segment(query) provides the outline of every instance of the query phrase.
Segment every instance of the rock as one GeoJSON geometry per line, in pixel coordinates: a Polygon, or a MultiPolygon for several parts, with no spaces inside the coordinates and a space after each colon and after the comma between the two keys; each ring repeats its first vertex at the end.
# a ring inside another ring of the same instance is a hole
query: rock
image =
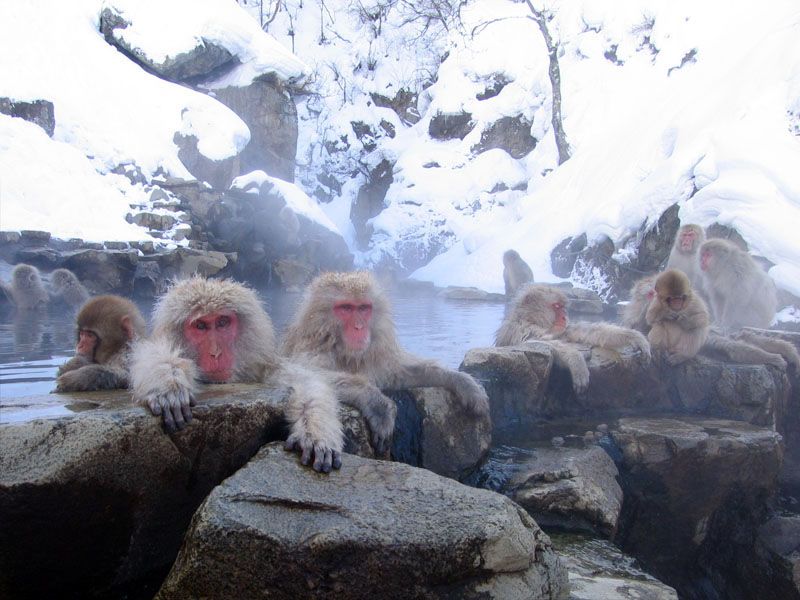
{"type": "Polygon", "coordinates": [[[372,228],[367,221],[378,215],[385,207],[384,203],[386,194],[393,181],[393,164],[384,159],[375,168],[370,170],[365,184],[359,189],[358,194],[350,209],[350,217],[356,232],[357,240],[362,249],[366,249],[372,234],[372,228]]]}
{"type": "Polygon", "coordinates": [[[149,70],[170,81],[179,82],[200,77],[208,76],[222,67],[228,65],[233,66],[238,63],[227,49],[205,38],[197,37],[197,45],[192,49],[173,56],[168,56],[160,62],[155,60],[148,55],[147,48],[142,48],[132,45],[121,35],[116,31],[125,29],[132,24],[114,8],[103,8],[100,19],[100,30],[103,34],[107,42],[117,47],[126,55],[131,57],[149,70]]]}
{"type": "Polygon", "coordinates": [[[110,293],[118,293],[129,296],[132,292],[132,283],[139,257],[137,250],[99,250],[85,249],[62,253],[62,266],[72,271],[93,294],[110,293]]]}
{"type": "Polygon", "coordinates": [[[521,115],[515,116],[504,116],[491,124],[482,132],[480,142],[471,148],[472,152],[476,154],[495,148],[499,148],[505,151],[515,159],[521,159],[529,153],[536,147],[537,141],[531,134],[532,123],[526,118],[521,115]]]}
{"type": "Polygon", "coordinates": [[[219,160],[209,159],[198,150],[198,138],[194,135],[183,135],[179,133],[174,133],[173,140],[179,150],[178,155],[179,159],[191,174],[200,181],[207,182],[214,190],[227,190],[234,178],[240,174],[240,155],[233,156],[219,160]]]}
{"type": "MultiPolygon", "coordinates": [[[[678,204],[673,204],[661,214],[657,222],[647,229],[647,223],[643,223],[637,237],[639,241],[636,245],[637,250],[635,259],[632,263],[632,268],[641,273],[648,273],[660,270],[666,263],[679,228],[681,224],[678,216],[679,208],[678,204]]],[[[618,284],[629,287],[639,276],[632,276],[618,284]]]]}
{"type": "Polygon", "coordinates": [[[158,262],[154,260],[141,260],[137,263],[132,285],[133,289],[132,293],[135,297],[149,299],[157,297],[166,290],[165,282],[158,262]]]}
{"type": "Polygon", "coordinates": [[[43,129],[49,137],[53,137],[55,125],[54,106],[52,102],[47,100],[19,101],[4,97],[0,97],[0,114],[5,114],[10,116],[24,119],[37,125],[43,129]]]}
{"type": "Polygon", "coordinates": [[[294,181],[295,160],[297,149],[298,127],[297,110],[291,95],[283,84],[274,77],[259,77],[246,87],[230,87],[214,89],[214,96],[239,116],[247,125],[251,134],[250,140],[239,156],[241,173],[247,173],[261,169],[270,175],[290,182],[294,181]]]}
{"type": "Polygon", "coordinates": [[[569,371],[553,363],[552,352],[546,342],[531,342],[520,346],[472,349],[467,352],[460,368],[475,377],[483,384],[489,396],[495,433],[503,436],[515,429],[528,427],[539,420],[566,417],[649,414],[663,412],[704,414],[745,421],[768,427],[780,420],[788,390],[785,375],[781,370],[763,365],[728,364],[701,356],[674,367],[651,361],[631,351],[618,352],[581,345],[591,374],[587,393],[579,397],[574,394],[569,371]]]}
{"type": "Polygon", "coordinates": [[[176,221],[175,217],[169,215],[147,212],[144,212],[133,215],[132,222],[137,225],[144,227],[150,230],[163,231],[168,231],[175,225],[176,221]]]}
{"type": "Polygon", "coordinates": [[[291,259],[279,259],[273,263],[272,268],[280,283],[282,288],[291,292],[301,292],[314,276],[315,272],[313,267],[303,262],[291,259]]]}
{"type": "Polygon", "coordinates": [[[569,237],[561,241],[551,252],[551,268],[554,275],[565,278],[570,276],[580,252],[586,248],[587,244],[587,235],[584,233],[577,237],[569,237]]]}
{"type": "Polygon", "coordinates": [[[604,305],[602,300],[596,292],[587,289],[575,287],[562,288],[562,290],[568,298],[569,306],[569,312],[574,313],[598,315],[603,314],[604,310],[604,305]]]}
{"type": "Polygon", "coordinates": [[[450,300],[469,300],[486,301],[503,302],[507,299],[504,294],[491,293],[474,287],[464,287],[450,286],[438,292],[437,296],[450,300]]]}
{"type": "MultiPolygon", "coordinates": [[[[206,387],[199,396],[193,422],[186,430],[170,436],[162,432],[160,420],[142,408],[132,405],[128,391],[52,395],[42,398],[20,398],[4,400],[0,430],[0,560],[0,589],[10,597],[60,597],[68,590],[73,597],[113,597],[121,587],[140,585],[145,578],[164,575],[175,557],[192,514],[211,489],[242,466],[265,442],[286,439],[283,411],[285,391],[250,385],[216,385],[206,387]]],[[[364,448],[364,441],[355,440],[347,449],[364,448]]],[[[287,459],[298,461],[298,455],[287,453],[287,459]]]]}
{"type": "Polygon", "coordinates": [[[397,404],[398,410],[391,453],[394,460],[431,470],[435,473],[461,481],[471,474],[478,464],[485,458],[491,444],[492,428],[489,420],[477,420],[462,409],[455,400],[451,393],[439,388],[420,388],[409,391],[390,393],[397,404]]]}
{"type": "Polygon", "coordinates": [[[618,472],[614,462],[602,448],[593,445],[585,449],[561,448],[536,448],[531,459],[520,467],[509,484],[510,497],[528,511],[540,525],[571,531],[585,531],[612,537],[616,529],[622,502],[622,490],[616,480],[618,472]]]}
{"type": "Polygon", "coordinates": [[[693,597],[692,590],[705,589],[712,584],[721,598],[737,598],[741,596],[731,575],[745,567],[736,559],[743,552],[749,556],[756,530],[766,510],[766,501],[776,493],[782,453],[780,435],[773,430],[728,420],[681,417],[670,419],[621,419],[611,433],[621,453],[620,465],[625,500],[616,541],[624,551],[633,555],[658,577],[688,597],[693,597]]]}
{"type": "Polygon", "coordinates": [[[754,548],[740,559],[741,568],[737,583],[740,590],[753,598],[765,598],[772,597],[793,600],[800,599],[800,524],[800,514],[775,514],[759,527],[754,548]]]}
{"type": "Polygon", "coordinates": [[[418,93],[403,88],[398,91],[394,98],[389,98],[373,92],[369,95],[377,107],[391,108],[406,125],[412,125],[416,123],[421,119],[417,107],[418,93]]]}
{"type": "Polygon", "coordinates": [[[345,456],[341,470],[324,477],[304,470],[293,457],[274,444],[264,448],[247,466],[215,489],[197,513],[175,565],[156,597],[161,600],[184,598],[244,598],[268,595],[273,598],[413,598],[567,598],[566,574],[551,547],[549,539],[528,516],[505,497],[486,491],[471,488],[406,465],[345,456]]]}
{"type": "Polygon", "coordinates": [[[474,128],[475,124],[470,113],[462,113],[453,114],[449,113],[438,113],[431,118],[429,125],[428,132],[431,138],[438,140],[459,139],[464,139],[469,132],[474,128]]]}
{"type": "Polygon", "coordinates": [[[677,592],[641,569],[633,558],[622,553],[616,546],[605,540],[580,538],[555,535],[552,539],[562,561],[568,571],[570,586],[570,600],[678,600],[677,592]]]}

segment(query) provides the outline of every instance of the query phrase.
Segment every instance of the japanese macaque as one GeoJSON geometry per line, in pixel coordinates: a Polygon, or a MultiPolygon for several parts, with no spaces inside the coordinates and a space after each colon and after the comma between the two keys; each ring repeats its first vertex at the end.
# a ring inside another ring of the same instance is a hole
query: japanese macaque
{"type": "Polygon", "coordinates": [[[26,264],[19,264],[14,267],[11,276],[11,284],[7,287],[6,292],[18,310],[35,310],[46,307],[49,299],[49,296],[42,282],[39,271],[36,267],[26,264]]]}
{"type": "Polygon", "coordinates": [[[655,282],[658,275],[650,275],[637,280],[633,285],[630,292],[630,299],[628,304],[624,307],[621,318],[621,322],[624,327],[631,328],[646,334],[649,332],[650,328],[646,321],[646,316],[647,310],[655,294],[655,282]]]}
{"type": "Polygon", "coordinates": [[[798,374],[800,374],[800,354],[795,346],[786,340],[778,339],[751,329],[743,329],[733,336],[739,341],[758,348],[767,353],[776,354],[782,357],[788,365],[792,365],[798,374]]]}
{"type": "Polygon", "coordinates": [[[706,341],[710,326],[710,321],[708,311],[702,299],[693,292],[689,278],[684,272],[677,269],[669,269],[659,275],[655,282],[655,294],[647,310],[646,321],[650,329],[648,336],[652,349],[662,351],[668,364],[677,365],[695,356],[706,341]]]}
{"type": "Polygon", "coordinates": [[[687,275],[694,290],[702,289],[702,277],[700,271],[698,250],[706,238],[701,226],[694,224],[685,224],[679,230],[668,259],[667,268],[679,269],[687,275]]]}
{"type": "Polygon", "coordinates": [[[738,329],[745,326],[765,328],[769,326],[774,318],[777,308],[777,293],[773,281],[755,262],[750,255],[731,242],[721,239],[712,239],[703,243],[700,248],[700,268],[703,274],[704,290],[708,294],[715,323],[727,331],[738,329]]]}
{"type": "Polygon", "coordinates": [[[566,342],[581,343],[607,348],[618,351],[629,346],[650,359],[650,346],[647,340],[640,332],[605,323],[569,323],[567,312],[567,298],[563,292],[550,286],[529,284],[519,292],[507,316],[496,334],[495,346],[508,346],[536,340],[546,341],[552,348],[555,362],[569,370],[575,392],[580,395],[587,390],[589,382],[589,371],[584,357],[580,350],[566,342]]]}
{"type": "Polygon", "coordinates": [[[504,263],[503,275],[506,297],[510,299],[516,294],[518,290],[526,284],[533,282],[533,273],[528,265],[515,250],[507,250],[503,256],[503,265],[504,263]]]}
{"type": "Polygon", "coordinates": [[[782,340],[769,340],[760,336],[753,336],[751,340],[746,337],[734,338],[723,335],[712,329],[702,350],[706,354],[719,357],[730,362],[746,364],[764,364],[774,366],[781,369],[785,369],[788,361],[798,360],[795,364],[800,365],[800,358],[792,345],[782,340]],[[776,345],[770,342],[779,342],[776,345]]]}
{"type": "Polygon", "coordinates": [[[285,354],[335,373],[335,382],[342,401],[359,409],[366,419],[373,434],[373,443],[378,448],[387,448],[393,431],[397,406],[380,390],[397,390],[420,387],[440,387],[450,390],[464,409],[476,417],[485,418],[489,415],[488,399],[484,390],[470,375],[442,367],[432,361],[419,358],[401,349],[397,340],[388,300],[370,273],[364,272],[325,273],[313,280],[307,289],[297,313],[287,330],[283,346],[285,354]]]}
{"type": "Polygon", "coordinates": [[[129,368],[131,343],[145,333],[145,321],[136,305],[121,296],[105,295],[94,298],[83,305],[77,315],[77,343],[74,357],[59,368],[56,381],[56,392],[92,391],[114,389],[123,389],[129,387],[129,368]]]}
{"type": "Polygon", "coordinates": [[[249,383],[272,383],[290,388],[286,414],[291,429],[285,448],[301,450],[303,465],[311,464],[316,471],[326,472],[340,467],[343,437],[335,391],[317,371],[282,359],[277,352],[272,322],[253,291],[236,282],[195,277],[177,283],[158,300],[154,309],[152,336],[134,344],[131,371],[131,384],[135,401],[148,407],[153,414],[161,416],[168,433],[182,429],[190,422],[199,382],[214,383],[232,382],[249,383]]]}
{"type": "Polygon", "coordinates": [[[59,300],[65,303],[68,307],[76,308],[83,305],[89,298],[89,294],[85,287],[83,286],[74,273],[66,269],[61,268],[53,271],[50,275],[50,294],[53,300],[59,300]]]}

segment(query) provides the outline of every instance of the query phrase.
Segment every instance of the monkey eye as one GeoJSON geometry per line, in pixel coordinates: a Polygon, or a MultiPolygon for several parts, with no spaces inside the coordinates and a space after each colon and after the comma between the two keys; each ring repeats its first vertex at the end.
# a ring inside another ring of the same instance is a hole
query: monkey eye
{"type": "Polygon", "coordinates": [[[372,309],[372,305],[368,303],[363,303],[365,304],[360,304],[357,308],[358,312],[363,313],[370,312],[372,309]]]}
{"type": "Polygon", "coordinates": [[[557,310],[562,310],[565,308],[564,304],[560,303],[561,302],[557,302],[553,304],[552,307],[557,310]]]}
{"type": "Polygon", "coordinates": [[[355,304],[347,303],[339,303],[334,306],[335,310],[348,313],[353,312],[356,308],[355,304]]]}
{"type": "Polygon", "coordinates": [[[215,324],[217,328],[223,328],[228,327],[231,323],[231,317],[227,315],[223,315],[218,317],[215,324]]]}
{"type": "Polygon", "coordinates": [[[202,330],[207,330],[208,326],[204,321],[200,320],[197,320],[192,323],[192,325],[195,329],[202,330]]]}

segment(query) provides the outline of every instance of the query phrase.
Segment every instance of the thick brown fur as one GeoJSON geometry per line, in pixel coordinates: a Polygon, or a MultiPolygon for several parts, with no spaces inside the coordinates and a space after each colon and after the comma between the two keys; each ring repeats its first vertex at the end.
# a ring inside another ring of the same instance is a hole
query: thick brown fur
{"type": "Polygon", "coordinates": [[[703,280],[699,263],[699,248],[706,239],[706,236],[702,227],[696,224],[685,224],[678,231],[667,262],[667,268],[679,269],[688,276],[694,290],[701,289],[703,280]],[[695,238],[691,249],[684,249],[681,244],[683,234],[688,231],[694,232],[695,238]]]}
{"type": "Polygon", "coordinates": [[[106,295],[93,298],[82,306],[76,317],[78,338],[81,331],[89,331],[97,337],[97,344],[93,356],[89,357],[76,352],[76,356],[59,368],[56,383],[56,392],[93,391],[107,389],[123,389],[129,387],[130,354],[132,341],[145,334],[145,321],[138,308],[129,300],[115,295],[106,295]]]}
{"type": "Polygon", "coordinates": [[[396,409],[393,402],[382,394],[380,390],[394,390],[418,387],[443,387],[453,392],[462,406],[472,414],[483,417],[488,416],[488,399],[482,387],[470,375],[441,367],[433,361],[421,359],[401,349],[397,340],[389,302],[386,296],[371,274],[364,272],[326,273],[317,277],[308,287],[296,315],[287,330],[283,345],[284,353],[338,374],[336,381],[342,401],[356,406],[368,420],[379,445],[384,446],[391,435],[396,409]],[[340,322],[334,316],[333,309],[336,302],[345,299],[362,299],[372,304],[368,346],[360,351],[352,351],[344,341],[340,322]]]}
{"type": "Polygon", "coordinates": [[[70,307],[76,308],[82,305],[88,300],[90,296],[88,292],[78,279],[75,274],[67,269],[60,268],[53,271],[50,275],[50,293],[53,300],[60,300],[70,307]]]}
{"type": "Polygon", "coordinates": [[[327,471],[340,465],[343,439],[335,392],[317,370],[282,359],[277,352],[273,325],[255,292],[237,282],[194,277],[177,283],[161,297],[154,308],[152,337],[135,344],[132,371],[132,384],[135,401],[149,407],[154,414],[163,415],[165,427],[170,431],[183,428],[191,419],[191,410],[199,376],[195,354],[184,338],[183,325],[187,320],[222,311],[233,311],[238,319],[238,334],[235,344],[236,362],[230,382],[253,383],[268,383],[287,386],[291,389],[285,415],[292,426],[286,447],[301,449],[303,463],[308,464],[313,459],[314,470],[327,471]]]}
{"type": "Polygon", "coordinates": [[[649,332],[650,328],[646,321],[646,312],[655,293],[655,282],[657,274],[642,277],[634,283],[630,291],[630,299],[628,304],[624,307],[621,318],[621,324],[625,327],[631,328],[646,334],[649,332]]]}
{"type": "Polygon", "coordinates": [[[26,264],[19,264],[14,267],[11,276],[11,284],[7,288],[7,293],[10,297],[12,301],[19,310],[36,310],[46,307],[49,299],[49,296],[42,282],[39,271],[36,267],[26,264]]]}
{"type": "Polygon", "coordinates": [[[710,322],[708,311],[702,299],[693,292],[689,278],[684,272],[677,269],[669,269],[659,275],[655,282],[655,295],[646,313],[646,321],[650,329],[648,338],[653,349],[663,352],[668,363],[675,365],[694,357],[706,341],[709,332],[710,322]],[[684,298],[682,308],[674,309],[668,304],[668,298],[684,298]]]}
{"type": "Polygon", "coordinates": [[[512,249],[506,251],[503,256],[503,265],[504,263],[503,275],[506,297],[510,299],[526,284],[534,281],[533,273],[528,264],[522,259],[517,251],[512,249]]]}
{"type": "Polygon", "coordinates": [[[712,239],[703,243],[700,249],[700,261],[707,252],[711,259],[707,269],[702,271],[705,291],[708,295],[711,305],[714,323],[726,331],[736,330],[745,326],[767,328],[773,320],[777,309],[777,292],[773,281],[756,263],[751,256],[733,243],[723,239],[712,239]]]}
{"type": "Polygon", "coordinates": [[[582,323],[570,324],[568,320],[563,331],[556,328],[556,318],[553,304],[567,305],[567,296],[556,288],[544,285],[529,284],[520,291],[514,301],[509,312],[497,333],[495,341],[495,346],[507,346],[520,344],[528,341],[539,340],[548,342],[554,350],[554,360],[571,371],[575,392],[581,394],[587,389],[589,381],[589,371],[582,353],[568,343],[582,343],[612,349],[618,351],[626,347],[632,347],[649,358],[650,354],[650,347],[646,339],[640,332],[605,323],[582,323]]]}

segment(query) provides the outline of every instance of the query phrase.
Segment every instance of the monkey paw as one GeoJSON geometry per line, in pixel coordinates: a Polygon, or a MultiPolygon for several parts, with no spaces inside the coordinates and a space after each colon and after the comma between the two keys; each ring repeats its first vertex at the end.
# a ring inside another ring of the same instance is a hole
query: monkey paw
{"type": "Polygon", "coordinates": [[[787,363],[781,355],[772,353],[768,353],[770,358],[766,361],[766,364],[771,365],[783,370],[787,369],[787,363]]]}
{"type": "Polygon", "coordinates": [[[290,435],[283,446],[288,451],[301,450],[301,463],[307,466],[311,463],[312,468],[318,472],[328,473],[333,469],[339,469],[342,463],[341,456],[341,451],[332,449],[327,445],[303,435],[294,433],[290,435]]]}
{"type": "Polygon", "coordinates": [[[590,377],[588,368],[583,369],[577,369],[571,373],[572,377],[573,389],[577,396],[584,396],[588,390],[590,377]]]}
{"type": "Polygon", "coordinates": [[[457,390],[457,396],[461,404],[473,415],[477,417],[483,417],[488,416],[490,411],[488,395],[482,386],[470,375],[463,373],[457,373],[463,376],[457,390]]]}
{"type": "Polygon", "coordinates": [[[168,433],[173,433],[186,427],[192,420],[191,406],[195,406],[195,400],[190,391],[184,388],[177,388],[170,391],[150,393],[145,397],[144,402],[148,407],[153,415],[162,416],[164,427],[168,433]]]}

